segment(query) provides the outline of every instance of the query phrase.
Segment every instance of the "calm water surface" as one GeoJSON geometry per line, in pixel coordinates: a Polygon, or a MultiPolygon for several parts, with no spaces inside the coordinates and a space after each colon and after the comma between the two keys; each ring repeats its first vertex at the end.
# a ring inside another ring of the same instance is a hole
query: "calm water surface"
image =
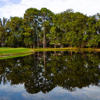
{"type": "Polygon", "coordinates": [[[100,100],[100,54],[98,53],[79,53],[61,52],[43,52],[39,53],[36,53],[33,55],[28,56],[24,57],[11,59],[5,60],[0,60],[0,100],[100,100]]]}

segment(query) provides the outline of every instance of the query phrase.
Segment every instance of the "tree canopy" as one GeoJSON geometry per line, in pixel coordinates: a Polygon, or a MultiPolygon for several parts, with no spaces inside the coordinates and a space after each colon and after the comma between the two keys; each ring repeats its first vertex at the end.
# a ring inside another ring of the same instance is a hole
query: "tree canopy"
{"type": "Polygon", "coordinates": [[[30,8],[26,10],[23,17],[22,18],[18,17],[12,17],[9,19],[5,19],[7,18],[0,19],[0,46],[3,47],[24,47],[35,48],[44,47],[42,48],[51,47],[100,47],[100,15],[98,12],[96,15],[90,16],[85,15],[79,12],[74,12],[73,10],[69,9],[65,11],[58,14],[53,13],[53,12],[46,8],[42,8],[39,10],[35,8],[30,8]]]}

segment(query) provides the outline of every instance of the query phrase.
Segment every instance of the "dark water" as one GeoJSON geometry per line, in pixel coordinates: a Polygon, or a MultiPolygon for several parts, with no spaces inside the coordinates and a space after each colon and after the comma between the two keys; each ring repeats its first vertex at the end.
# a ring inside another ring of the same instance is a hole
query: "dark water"
{"type": "Polygon", "coordinates": [[[100,54],[98,53],[82,53],[54,52],[46,52],[42,53],[36,53],[33,55],[28,56],[20,58],[11,59],[5,60],[0,60],[0,100],[100,100],[100,54]]]}

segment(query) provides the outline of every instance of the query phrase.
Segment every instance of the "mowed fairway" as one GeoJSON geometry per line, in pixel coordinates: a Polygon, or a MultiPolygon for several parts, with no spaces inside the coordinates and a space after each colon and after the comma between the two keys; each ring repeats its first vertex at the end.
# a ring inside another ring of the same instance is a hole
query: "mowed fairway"
{"type": "Polygon", "coordinates": [[[24,48],[0,48],[0,59],[14,58],[15,57],[25,56],[33,53],[33,50],[32,49],[24,48]]]}

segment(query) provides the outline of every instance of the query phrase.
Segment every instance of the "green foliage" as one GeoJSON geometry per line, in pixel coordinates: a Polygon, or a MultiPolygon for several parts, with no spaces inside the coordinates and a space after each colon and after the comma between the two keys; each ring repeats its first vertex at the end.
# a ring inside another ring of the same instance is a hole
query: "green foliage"
{"type": "Polygon", "coordinates": [[[93,16],[87,16],[79,12],[74,12],[73,10],[69,9],[65,11],[58,14],[54,14],[53,12],[46,8],[43,8],[39,10],[35,8],[30,8],[26,10],[23,18],[16,17],[12,17],[9,19],[4,19],[6,18],[0,19],[0,46],[17,47],[26,47],[35,48],[44,47],[42,48],[51,47],[65,47],[69,46],[74,47],[100,47],[100,15],[99,13],[93,16]]]}
{"type": "Polygon", "coordinates": [[[29,55],[33,53],[33,50],[32,49],[24,48],[0,48],[0,59],[4,59],[11,58],[19,57],[29,55]]]}

